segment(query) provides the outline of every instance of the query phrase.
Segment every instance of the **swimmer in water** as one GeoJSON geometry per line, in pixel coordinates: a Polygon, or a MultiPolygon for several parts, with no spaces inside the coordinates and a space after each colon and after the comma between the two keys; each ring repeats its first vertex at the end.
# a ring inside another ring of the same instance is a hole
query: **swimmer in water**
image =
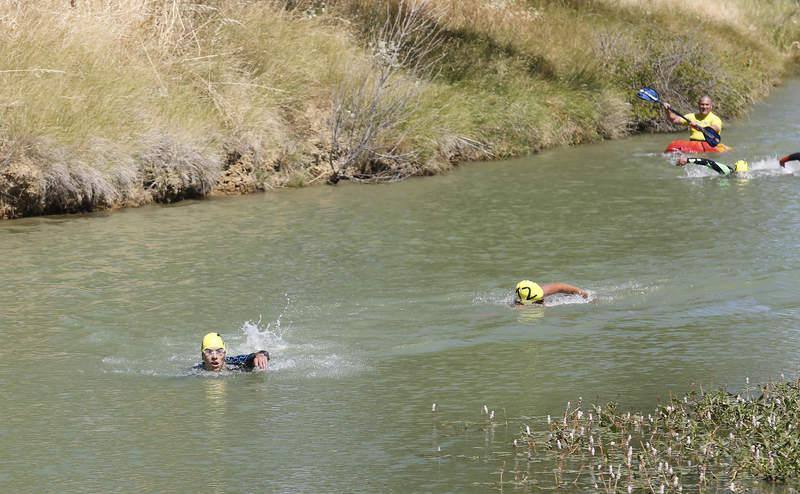
{"type": "Polygon", "coordinates": [[[525,280],[518,282],[515,288],[515,294],[514,305],[527,305],[536,303],[540,304],[544,302],[544,297],[555,294],[576,294],[586,299],[590,295],[586,291],[577,287],[564,283],[550,283],[538,284],[529,280],[525,280]]]}
{"type": "Polygon", "coordinates": [[[735,173],[747,172],[749,170],[749,166],[747,162],[743,160],[737,160],[733,166],[717,162],[709,159],[703,158],[681,156],[677,159],[676,166],[682,167],[688,164],[696,164],[701,166],[705,166],[713,170],[719,174],[725,176],[731,175],[735,173]]]}
{"type": "Polygon", "coordinates": [[[269,353],[263,349],[255,353],[233,356],[226,356],[226,346],[219,333],[212,332],[205,335],[202,341],[201,348],[202,363],[196,365],[194,368],[214,372],[219,372],[223,370],[241,371],[266,370],[268,366],[269,358],[269,353]]]}

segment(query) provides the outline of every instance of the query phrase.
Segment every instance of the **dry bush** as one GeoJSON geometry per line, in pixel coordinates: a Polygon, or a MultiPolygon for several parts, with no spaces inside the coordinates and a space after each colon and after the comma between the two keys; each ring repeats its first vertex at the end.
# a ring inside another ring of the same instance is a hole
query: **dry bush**
{"type": "Polygon", "coordinates": [[[135,206],[143,205],[150,201],[142,188],[142,182],[138,164],[134,159],[132,145],[126,145],[119,142],[100,138],[93,138],[88,141],[86,148],[79,151],[85,162],[89,167],[102,173],[113,187],[114,193],[112,207],[135,206]]]}
{"type": "Polygon", "coordinates": [[[187,144],[185,138],[178,138],[165,134],[154,134],[150,135],[142,150],[137,154],[136,159],[140,167],[143,188],[158,202],[173,202],[181,199],[202,197],[208,195],[213,189],[221,173],[221,164],[220,159],[207,151],[203,150],[201,146],[187,144]]]}
{"type": "Polygon", "coordinates": [[[66,149],[49,140],[40,138],[26,141],[6,141],[0,152],[2,156],[0,160],[0,190],[3,190],[1,211],[3,217],[14,217],[67,212],[86,212],[110,207],[118,201],[119,195],[115,186],[106,174],[81,162],[66,149]]]}
{"type": "Polygon", "coordinates": [[[598,116],[598,122],[597,126],[599,134],[605,139],[615,139],[623,137],[629,134],[633,129],[633,120],[630,104],[624,96],[613,91],[609,90],[604,90],[595,98],[595,105],[598,116]]]}
{"type": "Polygon", "coordinates": [[[404,150],[402,127],[417,107],[424,80],[429,77],[437,62],[434,53],[441,41],[438,25],[439,13],[433,9],[429,0],[401,0],[394,6],[387,6],[388,14],[382,27],[371,36],[369,63],[350,71],[340,82],[334,92],[330,122],[331,146],[329,161],[332,172],[329,182],[335,183],[342,177],[360,180],[380,181],[401,179],[416,174],[419,169],[414,151],[404,150]]]}
{"type": "Polygon", "coordinates": [[[437,145],[439,154],[445,158],[447,162],[454,164],[460,161],[469,161],[486,160],[494,158],[494,155],[486,144],[469,138],[464,136],[447,135],[440,138],[437,145]]]}
{"type": "Polygon", "coordinates": [[[221,47],[236,47],[235,52],[216,62],[202,62],[213,65],[211,69],[197,68],[192,71],[203,75],[197,86],[212,99],[220,115],[224,115],[226,136],[223,145],[226,157],[225,173],[232,175],[222,180],[222,186],[227,190],[265,189],[292,183],[314,181],[319,172],[312,170],[319,161],[321,142],[328,142],[331,90],[336,80],[362,58],[346,31],[327,26],[328,19],[304,15],[305,6],[294,5],[298,10],[284,10],[282,2],[231,3],[224,14],[239,21],[223,25],[218,32],[221,47]]]}

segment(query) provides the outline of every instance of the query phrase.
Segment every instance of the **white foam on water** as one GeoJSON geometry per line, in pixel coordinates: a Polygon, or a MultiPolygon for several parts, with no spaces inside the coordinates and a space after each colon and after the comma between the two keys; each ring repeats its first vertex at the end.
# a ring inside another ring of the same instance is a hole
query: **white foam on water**
{"type": "MultiPolygon", "coordinates": [[[[699,165],[688,164],[683,167],[684,171],[684,176],[680,178],[707,178],[707,177],[745,180],[748,179],[788,175],[794,175],[800,172],[800,163],[793,166],[790,162],[785,168],[781,168],[777,157],[769,157],[749,162],[749,171],[738,173],[733,176],[724,177],[707,167],[699,165]]],[[[733,159],[725,161],[714,159],[714,160],[725,164],[732,165],[738,159],[733,159]]]]}
{"type": "Polygon", "coordinates": [[[269,350],[271,358],[269,368],[273,372],[292,371],[309,378],[337,377],[355,374],[364,371],[366,367],[355,359],[340,355],[330,348],[334,345],[321,342],[307,343],[291,343],[284,337],[291,336],[293,325],[291,321],[284,321],[291,306],[291,298],[286,294],[286,304],[276,320],[264,324],[261,318],[257,321],[246,321],[239,330],[244,334],[245,340],[242,353],[247,353],[262,349],[269,350]]]}
{"type": "Polygon", "coordinates": [[[287,305],[276,320],[264,323],[260,317],[258,321],[245,321],[239,329],[243,342],[236,337],[232,338],[229,346],[237,353],[248,353],[263,349],[270,352],[269,372],[297,374],[307,378],[332,378],[351,375],[364,371],[366,367],[356,359],[341,355],[332,348],[333,344],[321,342],[307,343],[295,343],[291,341],[293,326],[291,321],[285,321],[285,314],[290,304],[287,296],[287,305]]]}
{"type": "Polygon", "coordinates": [[[719,177],[720,175],[712,170],[706,167],[698,165],[687,165],[683,167],[684,174],[684,178],[698,178],[715,177],[719,177]]]}
{"type": "MultiPolygon", "coordinates": [[[[791,161],[786,163],[785,167],[781,168],[785,173],[795,175],[800,174],[800,162],[796,161],[791,161]]],[[[778,162],[778,166],[780,167],[777,157],[774,161],[778,162]]]]}
{"type": "Polygon", "coordinates": [[[474,305],[513,305],[514,300],[513,297],[513,292],[509,293],[507,290],[494,290],[494,291],[482,293],[477,293],[473,296],[472,303],[474,305]]]}
{"type": "Polygon", "coordinates": [[[241,346],[241,350],[234,353],[249,353],[260,350],[268,350],[271,355],[276,355],[286,350],[290,345],[284,340],[283,335],[286,330],[281,325],[281,316],[275,321],[269,322],[262,328],[262,318],[257,321],[245,321],[239,329],[245,338],[245,342],[241,346]]]}
{"type": "Polygon", "coordinates": [[[657,291],[661,289],[661,285],[655,284],[651,285],[645,284],[635,280],[631,280],[618,284],[606,286],[598,288],[597,293],[596,300],[600,302],[612,302],[627,298],[643,296],[657,291]]]}
{"type": "Polygon", "coordinates": [[[640,290],[646,290],[650,288],[635,280],[630,280],[616,285],[611,285],[605,288],[606,291],[617,291],[640,290]]]}
{"type": "Polygon", "coordinates": [[[544,307],[553,307],[562,305],[583,304],[591,303],[595,298],[594,291],[586,290],[589,295],[588,299],[576,294],[557,294],[546,297],[544,303],[544,307]]]}
{"type": "MultiPolygon", "coordinates": [[[[505,290],[494,290],[494,291],[483,293],[478,293],[473,296],[472,305],[497,305],[514,306],[514,291],[509,292],[505,290]]],[[[546,297],[545,302],[543,305],[547,307],[572,304],[581,304],[590,303],[597,299],[595,292],[587,289],[589,296],[587,300],[579,295],[556,294],[546,297]]]]}
{"type": "MultiPolygon", "coordinates": [[[[322,342],[304,343],[296,343],[292,341],[294,330],[293,323],[286,316],[291,306],[291,301],[287,295],[286,304],[275,320],[264,322],[262,317],[255,321],[251,320],[244,321],[234,334],[223,329],[218,330],[225,340],[229,355],[247,354],[260,350],[267,350],[270,354],[268,374],[300,375],[309,378],[338,377],[363,372],[367,367],[356,358],[345,356],[335,349],[335,344],[322,342]]],[[[194,341],[184,342],[166,341],[164,347],[176,349],[176,353],[165,358],[154,354],[149,354],[140,359],[123,356],[109,356],[102,359],[102,363],[110,368],[106,371],[111,373],[153,376],[177,377],[197,374],[215,376],[241,375],[241,372],[233,372],[209,373],[192,369],[200,360],[197,346],[194,341]]]]}

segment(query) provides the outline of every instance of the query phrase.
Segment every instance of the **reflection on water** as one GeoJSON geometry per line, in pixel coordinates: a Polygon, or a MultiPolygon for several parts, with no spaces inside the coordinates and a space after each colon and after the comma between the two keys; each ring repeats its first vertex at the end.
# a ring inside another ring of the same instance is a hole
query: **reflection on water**
{"type": "MultiPolygon", "coordinates": [[[[223,437],[227,434],[224,428],[225,422],[224,418],[228,404],[226,390],[227,380],[223,378],[203,379],[205,394],[204,412],[206,416],[204,422],[199,425],[207,443],[204,453],[213,458],[225,454],[223,437]]],[[[209,465],[212,470],[207,472],[209,480],[208,491],[215,493],[223,493],[227,492],[225,484],[226,480],[225,472],[220,463],[211,461],[209,465]]]]}
{"type": "Polygon", "coordinates": [[[520,323],[527,324],[536,324],[545,314],[545,310],[544,306],[531,305],[533,306],[520,307],[516,309],[518,313],[518,319],[520,323]]]}
{"type": "Polygon", "coordinates": [[[205,393],[205,409],[207,413],[207,418],[205,428],[210,434],[209,438],[220,437],[224,432],[221,428],[220,424],[222,423],[221,419],[224,415],[227,403],[226,398],[226,379],[214,378],[212,379],[204,379],[203,382],[205,393]]]}
{"type": "MultiPolygon", "coordinates": [[[[795,135],[782,135],[760,143],[754,136],[765,126],[780,128],[791,116],[778,110],[800,104],[800,87],[793,85],[725,133],[752,167],[746,179],[728,179],[675,168],[658,151],[671,136],[646,136],[598,145],[555,150],[508,162],[466,165],[453,174],[382,187],[335,186],[122,211],[111,214],[32,219],[0,223],[1,331],[13,349],[0,360],[0,385],[8,396],[0,435],[9,465],[0,474],[8,492],[45,491],[53,484],[72,492],[115,492],[122,485],[148,492],[182,492],[188,482],[220,492],[350,492],[483,490],[497,480],[498,465],[486,459],[490,451],[508,451],[516,418],[560,413],[568,400],[617,401],[623,407],[646,409],[670,393],[682,393],[692,385],[719,386],[796,375],[800,359],[800,317],[795,294],[800,270],[800,163],[781,170],[772,156],[795,150],[795,135]],[[191,375],[202,334],[219,331],[234,353],[270,350],[270,372],[207,377],[191,375]],[[510,287],[521,278],[564,281],[590,290],[592,298],[556,297],[543,306],[512,308],[510,287]],[[475,432],[443,427],[444,421],[485,423],[484,404],[510,424],[475,432]],[[434,401],[441,409],[431,418],[434,401]]],[[[521,476],[537,463],[517,464],[521,476]]]]}

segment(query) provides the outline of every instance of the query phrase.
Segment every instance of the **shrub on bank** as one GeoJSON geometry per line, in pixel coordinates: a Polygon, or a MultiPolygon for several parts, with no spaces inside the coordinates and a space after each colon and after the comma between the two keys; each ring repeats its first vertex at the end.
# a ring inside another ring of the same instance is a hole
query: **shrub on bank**
{"type": "Polygon", "coordinates": [[[365,180],[389,180],[442,172],[460,160],[496,158],[532,152],[548,147],[620,137],[636,129],[661,129],[665,125],[653,106],[633,104],[633,90],[644,84],[654,85],[680,107],[689,107],[700,93],[711,93],[723,117],[740,115],[779,78],[787,55],[796,50],[798,6],[790,0],[734,0],[718,16],[685,0],[600,0],[575,2],[559,0],[428,0],[423,16],[410,41],[391,46],[397,60],[385,85],[375,86],[371,75],[380,73],[388,41],[379,39],[381,28],[419,1],[309,0],[249,2],[242,0],[149,0],[140,3],[76,0],[73,8],[59,0],[5,2],[0,7],[0,175],[0,217],[13,217],[124,206],[231,192],[248,192],[283,186],[312,184],[332,177],[365,180]],[[361,114],[337,102],[362,102],[361,114]],[[348,140],[335,130],[337,120],[351,134],[348,140]],[[412,53],[410,46],[419,41],[431,44],[412,53]],[[377,118],[351,118],[351,114],[370,115],[377,118]]]}

